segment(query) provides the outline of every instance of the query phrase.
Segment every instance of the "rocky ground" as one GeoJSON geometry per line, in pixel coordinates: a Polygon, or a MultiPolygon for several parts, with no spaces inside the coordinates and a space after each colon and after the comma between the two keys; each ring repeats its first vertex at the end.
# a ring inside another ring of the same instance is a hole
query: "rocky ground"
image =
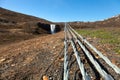
{"type": "MultiPolygon", "coordinates": [[[[28,40],[22,41],[21,42],[2,46],[0,46],[0,80],[42,80],[42,78],[44,78],[48,77],[55,80],[58,80],[58,78],[61,80],[63,79],[62,74],[63,76],[63,57],[64,39],[64,33],[62,30],[61,32],[51,35],[43,36],[28,40]]],[[[110,51],[106,49],[105,50],[105,46],[101,46],[100,44],[97,44],[97,40],[91,38],[87,38],[90,42],[106,55],[113,63],[120,67],[120,60],[119,62],[120,56],[117,54],[112,55],[114,54],[112,53],[108,54],[110,51]]],[[[74,61],[73,59],[72,61],[74,61]]]]}
{"type": "Polygon", "coordinates": [[[19,43],[16,43],[4,46],[5,47],[0,46],[0,80],[32,80],[39,80],[41,75],[45,74],[44,73],[44,70],[52,63],[54,59],[61,51],[63,47],[63,38],[64,40],[63,32],[62,32],[55,34],[41,37],[32,39],[30,40],[23,41],[19,43]],[[62,36],[59,36],[60,35],[62,36]]]}

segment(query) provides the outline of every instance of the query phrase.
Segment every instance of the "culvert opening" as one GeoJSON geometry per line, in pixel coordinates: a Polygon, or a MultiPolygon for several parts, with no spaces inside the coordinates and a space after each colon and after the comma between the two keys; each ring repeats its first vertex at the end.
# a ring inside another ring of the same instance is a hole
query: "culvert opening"
{"type": "Polygon", "coordinates": [[[56,28],[55,24],[50,24],[51,34],[54,34],[55,32],[55,28],[56,28]]]}
{"type": "Polygon", "coordinates": [[[49,24],[39,23],[36,25],[38,26],[35,31],[36,33],[40,34],[45,33],[50,34],[54,34],[60,31],[61,31],[61,29],[60,25],[53,24],[49,24]]]}

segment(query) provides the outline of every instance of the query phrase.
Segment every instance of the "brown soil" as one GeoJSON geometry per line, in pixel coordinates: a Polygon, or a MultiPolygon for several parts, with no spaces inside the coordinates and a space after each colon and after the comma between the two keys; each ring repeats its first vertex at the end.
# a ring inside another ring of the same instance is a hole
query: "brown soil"
{"type": "MultiPolygon", "coordinates": [[[[3,80],[42,80],[43,77],[41,76],[46,76],[50,78],[54,78],[56,80],[59,78],[61,80],[63,79],[63,58],[63,51],[64,43],[63,45],[64,37],[64,33],[63,31],[52,35],[38,37],[33,39],[28,40],[17,43],[1,46],[0,47],[0,79],[3,80]]],[[[105,47],[97,43],[97,40],[93,39],[87,38],[90,42],[91,43],[95,46],[106,56],[115,64],[119,67],[120,67],[120,62],[119,60],[120,56],[116,54],[113,53],[109,54],[108,54],[110,51],[106,49],[105,48],[105,47]],[[94,40],[94,42],[92,41],[94,40]],[[113,55],[114,54],[114,57],[113,55]]],[[[73,51],[72,53],[70,48],[69,52],[70,50],[71,59],[70,63],[74,63],[73,62],[75,63],[71,65],[72,69],[71,67],[70,73],[73,77],[74,76],[73,73],[74,70],[78,71],[78,66],[75,66],[78,64],[75,62],[75,58],[73,55],[73,51]]],[[[103,65],[108,67],[109,70],[109,72],[115,72],[109,68],[109,66],[107,66],[101,58],[98,58],[99,62],[100,60],[102,64],[103,62],[103,65]]],[[[115,78],[116,78],[120,77],[119,75],[116,75],[115,78]]],[[[112,73],[113,75],[116,73],[112,73]]],[[[91,75],[93,75],[92,72],[91,75]]],[[[87,70],[87,67],[86,68],[87,70]]],[[[88,72],[89,74],[89,71],[88,72]]]]}
{"type": "Polygon", "coordinates": [[[63,32],[62,32],[55,34],[41,37],[29,40],[24,41],[17,43],[4,46],[0,46],[0,79],[3,80],[25,80],[29,79],[34,80],[39,80],[41,75],[45,74],[44,73],[44,70],[52,63],[55,57],[59,54],[63,47],[63,38],[64,40],[63,32]],[[62,36],[59,36],[60,35],[62,36]]]}

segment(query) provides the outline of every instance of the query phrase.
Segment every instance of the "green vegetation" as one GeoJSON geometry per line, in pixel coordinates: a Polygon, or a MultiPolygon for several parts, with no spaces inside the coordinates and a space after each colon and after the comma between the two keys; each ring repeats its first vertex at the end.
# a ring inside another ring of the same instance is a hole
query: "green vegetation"
{"type": "Polygon", "coordinates": [[[115,52],[120,54],[120,29],[119,28],[117,29],[111,29],[105,28],[107,29],[85,29],[77,30],[78,33],[85,37],[98,38],[100,41],[100,43],[105,44],[109,44],[113,46],[113,49],[115,52]]]}

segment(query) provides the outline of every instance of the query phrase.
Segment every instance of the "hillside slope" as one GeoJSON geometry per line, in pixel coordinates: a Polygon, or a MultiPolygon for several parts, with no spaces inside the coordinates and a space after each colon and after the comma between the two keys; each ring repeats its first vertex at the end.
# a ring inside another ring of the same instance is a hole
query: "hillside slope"
{"type": "Polygon", "coordinates": [[[0,8],[0,45],[5,44],[16,42],[33,38],[39,36],[44,35],[48,33],[49,32],[42,27],[46,27],[46,25],[48,25],[52,23],[53,22],[48,21],[44,19],[39,18],[27,15],[16,12],[11,11],[6,9],[0,8]],[[40,25],[41,24],[43,25],[40,25]],[[38,34],[40,35],[37,35],[38,34]]]}
{"type": "Polygon", "coordinates": [[[0,7],[0,17],[1,21],[2,19],[7,21],[10,22],[17,23],[24,22],[35,21],[39,21],[43,23],[51,23],[51,22],[44,19],[39,18],[32,16],[20,13],[11,11],[0,7]]]}
{"type": "Polygon", "coordinates": [[[120,15],[116,16],[106,19],[102,21],[88,22],[81,22],[77,21],[73,22],[70,22],[71,25],[75,27],[73,28],[94,28],[107,27],[120,27],[120,15]]]}

